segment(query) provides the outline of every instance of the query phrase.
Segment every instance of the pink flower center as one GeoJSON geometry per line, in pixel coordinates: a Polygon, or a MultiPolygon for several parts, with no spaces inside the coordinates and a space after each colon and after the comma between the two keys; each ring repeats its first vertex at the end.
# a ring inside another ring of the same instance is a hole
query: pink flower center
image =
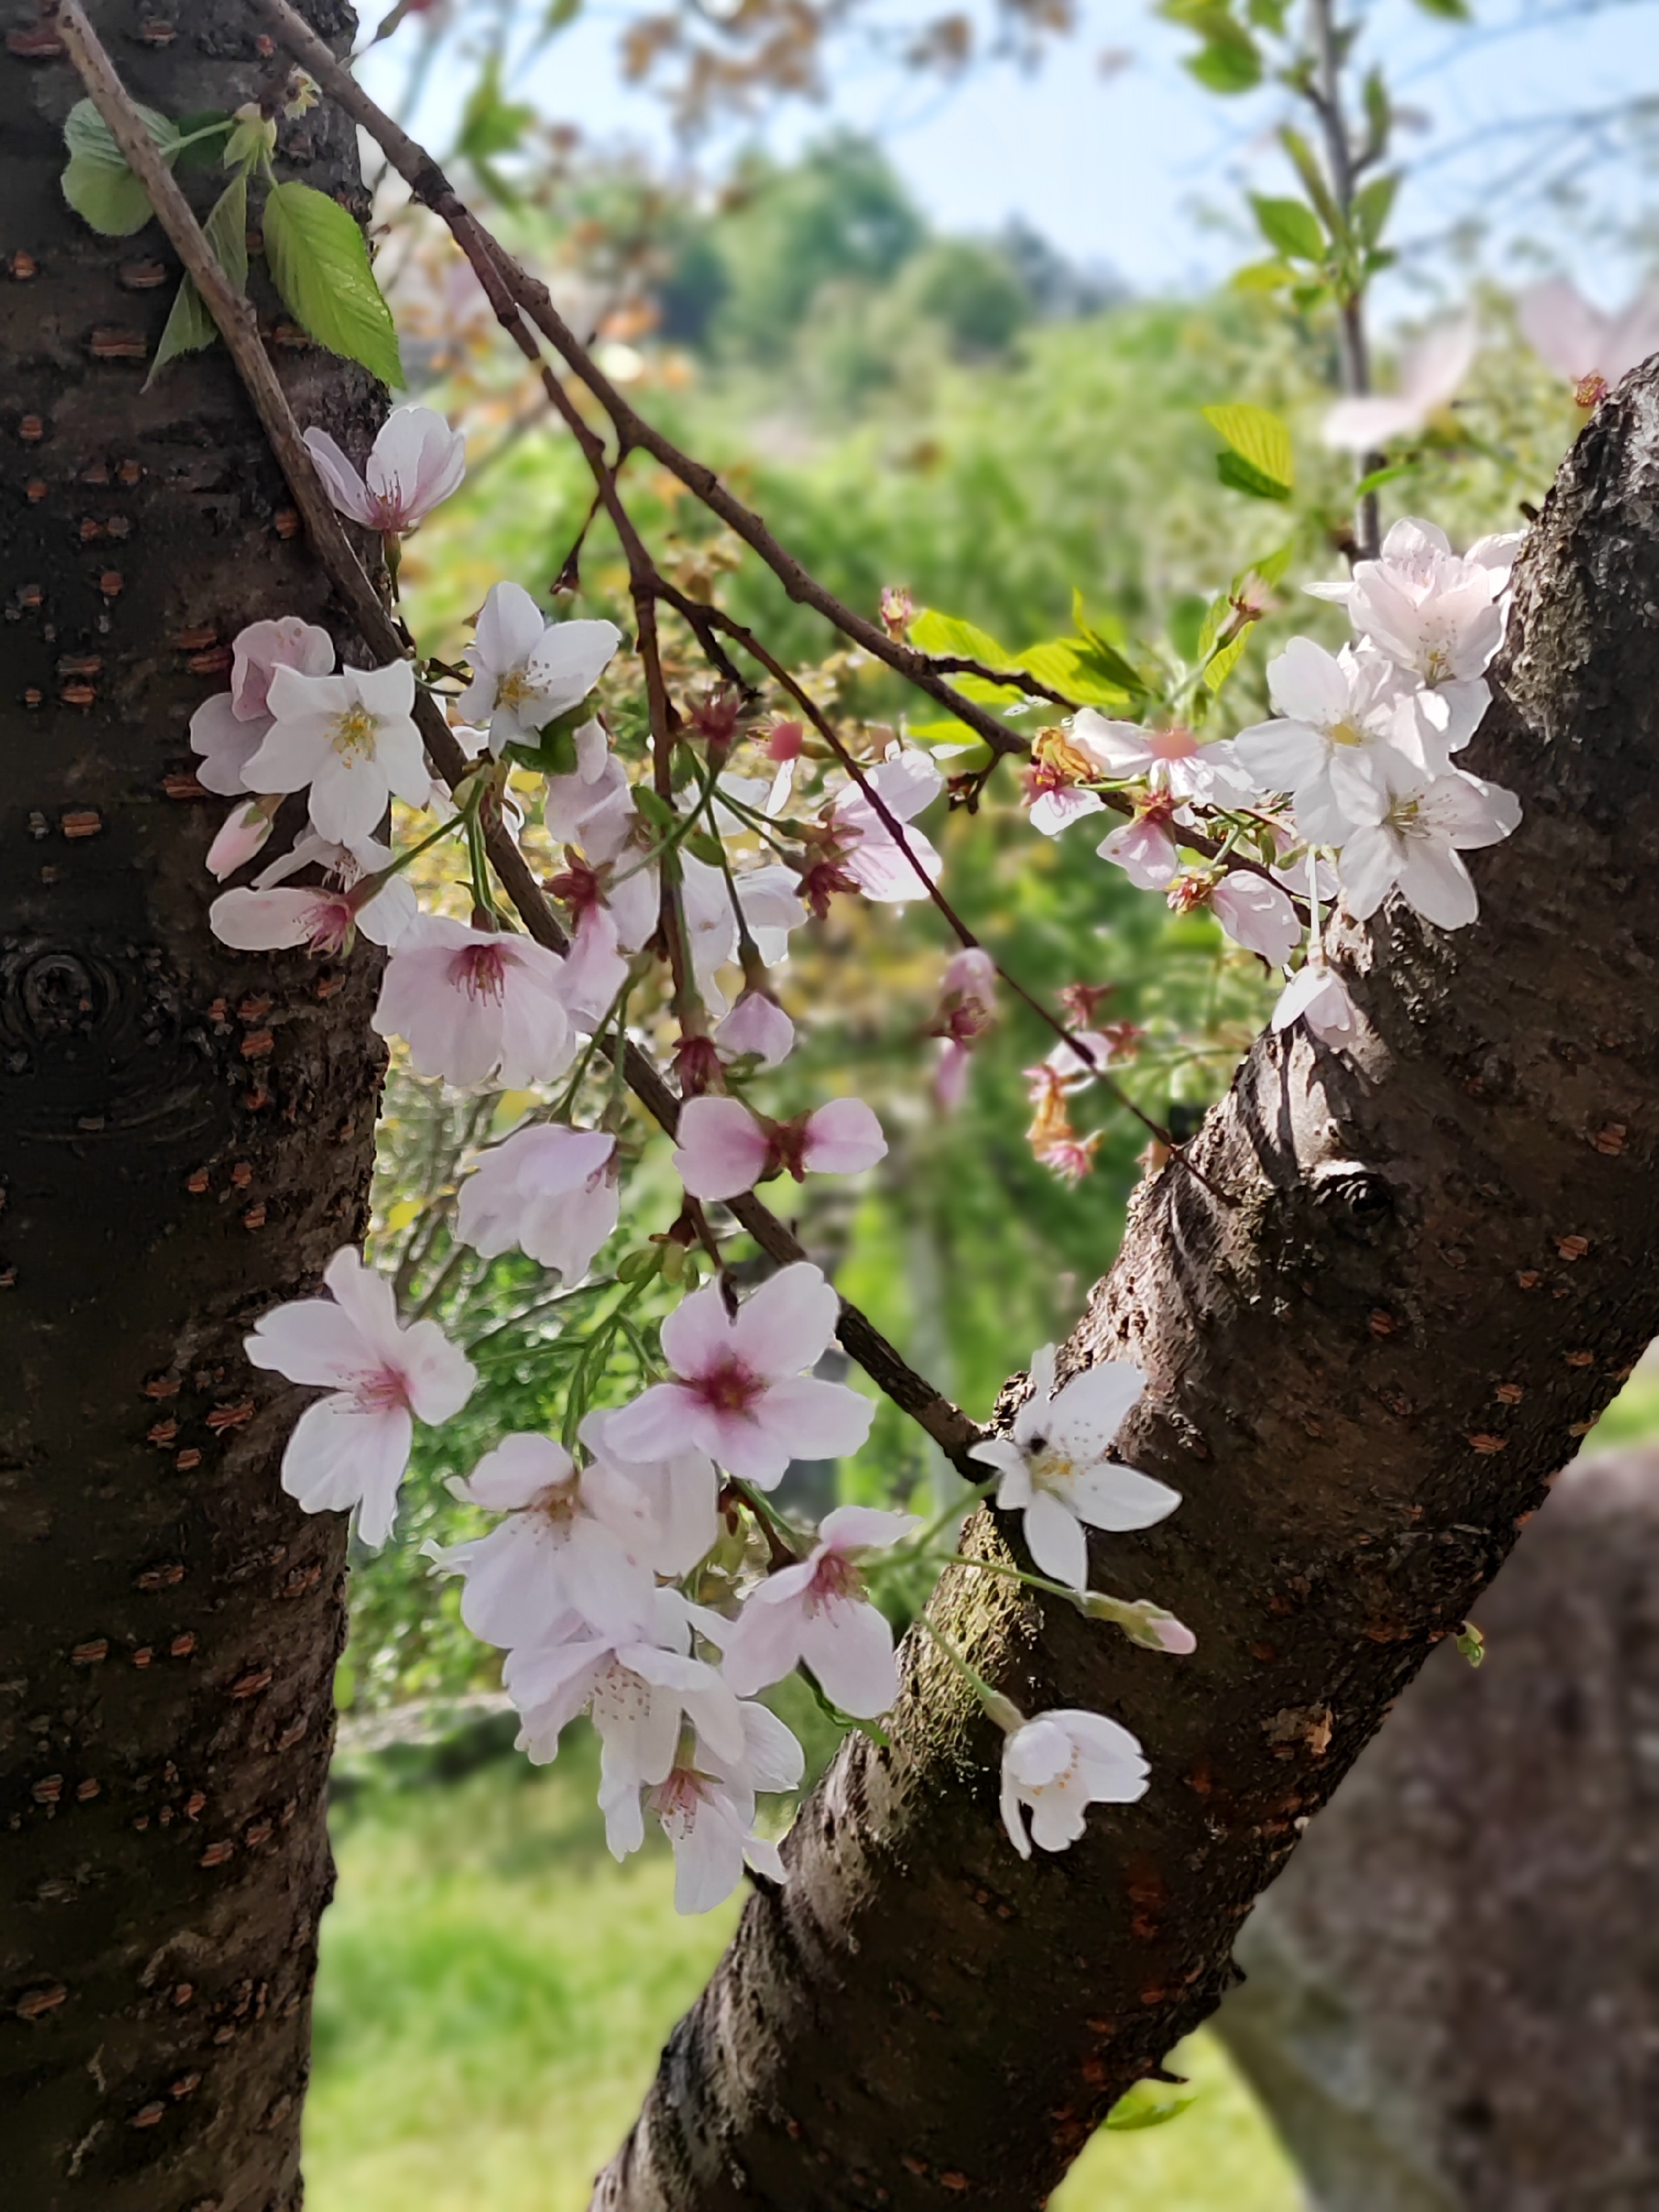
{"type": "Polygon", "coordinates": [[[1182,727],[1176,726],[1166,729],[1149,731],[1146,734],[1148,750],[1153,758],[1166,761],[1193,757],[1199,750],[1199,741],[1192,732],[1182,727]]]}
{"type": "Polygon", "coordinates": [[[471,998],[486,997],[500,1001],[504,994],[507,959],[501,946],[494,943],[471,945],[455,955],[450,963],[448,979],[453,987],[465,990],[471,998]]]}
{"type": "Polygon", "coordinates": [[[349,899],[345,896],[319,894],[308,918],[307,950],[315,957],[329,957],[339,953],[350,939],[355,926],[355,910],[349,899]]]}
{"type": "Polygon", "coordinates": [[[362,1413],[376,1414],[410,1407],[408,1382],[401,1371],[390,1366],[364,1372],[356,1378],[353,1392],[356,1408],[362,1413]]]}
{"type": "Polygon", "coordinates": [[[815,1612],[837,1602],[860,1602],[865,1599],[865,1584],[859,1569],[852,1558],[844,1552],[833,1549],[826,1551],[817,1561],[805,1596],[808,1610],[815,1612]]]}
{"type": "Polygon", "coordinates": [[[710,1409],[720,1413],[746,1415],[766,1391],[766,1381],[752,1373],[734,1354],[728,1354],[691,1382],[690,1386],[710,1409]]]}

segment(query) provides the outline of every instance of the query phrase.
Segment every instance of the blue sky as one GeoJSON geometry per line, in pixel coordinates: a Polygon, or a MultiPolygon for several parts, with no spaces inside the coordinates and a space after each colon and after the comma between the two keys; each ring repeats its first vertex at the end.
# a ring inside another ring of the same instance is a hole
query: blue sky
{"type": "MultiPolygon", "coordinates": [[[[952,87],[926,82],[848,51],[827,106],[781,107],[759,135],[783,153],[836,122],[878,137],[933,221],[947,229],[991,231],[1017,212],[1078,261],[1110,266],[1139,290],[1190,289],[1216,279],[1255,251],[1237,227],[1241,182],[1270,191],[1289,188],[1283,161],[1271,138],[1279,96],[1269,92],[1224,101],[1200,89],[1180,65],[1193,42],[1141,7],[1085,3],[1082,29],[1031,74],[993,64],[952,87]],[[1109,74],[1099,64],[1103,52],[1131,58],[1109,74]]],[[[1382,62],[1400,101],[1421,113],[1424,126],[1405,142],[1415,169],[1396,218],[1402,240],[1441,240],[1456,222],[1480,215],[1496,222],[1487,262],[1510,275],[1519,268],[1510,234],[1518,229],[1536,246],[1542,265],[1565,267],[1592,295],[1615,305],[1638,274],[1620,231],[1643,210],[1648,182],[1620,151],[1585,167],[1591,206],[1575,219],[1540,204],[1532,187],[1555,167],[1548,135],[1516,127],[1530,119],[1601,110],[1659,86],[1659,22],[1650,0],[1608,0],[1587,10],[1538,0],[1476,0],[1477,24],[1466,29],[1437,21],[1406,0],[1382,0],[1368,12],[1367,51],[1382,62]]],[[[513,90],[603,143],[633,143],[675,160],[672,131],[654,97],[622,86],[617,59],[617,31],[634,11],[600,0],[514,82],[513,90]]],[[[369,83],[382,98],[397,94],[414,40],[410,25],[369,59],[369,83]]],[[[440,143],[453,124],[459,70],[442,71],[416,119],[440,143]]],[[[738,142],[730,135],[704,153],[710,167],[738,142]]],[[[1392,286],[1395,308],[1413,304],[1411,285],[1392,286]]],[[[1444,274],[1446,258],[1427,253],[1419,266],[1444,274]]]]}

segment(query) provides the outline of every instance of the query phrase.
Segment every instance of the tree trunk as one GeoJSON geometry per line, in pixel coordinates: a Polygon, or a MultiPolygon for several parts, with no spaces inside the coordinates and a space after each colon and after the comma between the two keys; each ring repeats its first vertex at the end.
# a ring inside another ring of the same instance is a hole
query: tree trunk
{"type": "MultiPolygon", "coordinates": [[[[1512,841],[1474,860],[1484,908],[1479,927],[1442,935],[1392,901],[1372,925],[1334,933],[1367,1028],[1352,1056],[1319,1049],[1302,1030],[1260,1040],[1194,1148],[1207,1185],[1171,1166],[1145,1193],[1066,1358],[1133,1355],[1152,1379],[1121,1440],[1125,1456],[1185,1493],[1182,1511],[1146,1535],[1095,1541],[1096,1582],[1170,1604],[1200,1638],[1186,1662],[1138,1651],[1103,1628],[958,1570],[936,1601],[940,1618],[1018,1705],[1095,1707],[1136,1729],[1154,1766],[1152,1793],[1137,1807],[1092,1809],[1085,1838],[1060,1857],[1017,1858],[997,1822],[995,1736],[928,1644],[913,1637],[890,1752],[854,1735],[796,1823],[787,1887],[751,1897],[732,1950],[670,2045],[637,2127],[597,2189],[603,2212],[849,2212],[861,2207],[1040,2207],[1108,2108],[1218,2002],[1238,1923],[1434,1644],[1455,1629],[1658,1323],[1659,765],[1659,370],[1606,402],[1571,454],[1522,568],[1494,703],[1467,763],[1519,792],[1526,817],[1512,841]]],[[[1003,1540],[982,1519],[969,1542],[1003,1540]]]]}
{"type": "Polygon", "coordinates": [[[1222,2005],[1216,2023],[1297,2162],[1314,2212],[1649,2212],[1659,2200],[1659,1453],[1646,1449],[1583,1460],[1565,1474],[1540,1524],[1480,1605],[1489,1656],[1477,1674],[1447,1645],[1436,1654],[1242,1931],[1238,1954],[1248,1978],[1222,2005]]]}
{"type": "MultiPolygon", "coordinates": [[[[268,1305],[311,1291],[329,1254],[362,1231],[380,1059],[368,1025],[376,970],[362,946],[340,968],[230,953],[208,933],[205,848],[225,808],[193,786],[187,716],[228,679],[228,641],[248,620],[286,611],[331,622],[326,589],[230,362],[217,347],[143,384],[179,277],[157,228],[122,240],[94,235],[62,199],[63,120],[82,88],[45,24],[11,30],[0,53],[0,185],[8,256],[0,290],[0,516],[3,516],[0,973],[0,2128],[7,2202],[40,2212],[270,2212],[299,2204],[298,2140],[319,1917],[332,1881],[323,1815],[334,1662],[343,1638],[343,1522],[301,1516],[278,1489],[277,1462],[301,1395],[245,1364],[242,1334],[268,1305]]],[[[193,0],[187,9],[103,0],[89,10],[137,98],[173,116],[256,100],[272,74],[236,0],[193,0]]],[[[298,411],[360,446],[379,417],[379,388],[330,355],[283,352],[298,411]]],[[[281,164],[359,204],[355,133],[326,109],[284,127],[281,164]]],[[[312,16],[331,35],[349,27],[348,10],[320,0],[312,16]]],[[[222,183],[208,168],[184,177],[204,208],[222,183]]]]}

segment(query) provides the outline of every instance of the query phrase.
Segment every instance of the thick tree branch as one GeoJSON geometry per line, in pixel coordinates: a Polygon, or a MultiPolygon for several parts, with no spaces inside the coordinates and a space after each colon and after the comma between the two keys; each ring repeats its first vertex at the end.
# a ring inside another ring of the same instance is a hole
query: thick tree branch
{"type": "MultiPolygon", "coordinates": [[[[1152,1793],[1137,1807],[1094,1809],[1084,1840],[1061,1857],[1017,1858],[996,1820],[996,1737],[923,1638],[911,1637],[890,1751],[853,1737],[795,1824],[787,1886],[752,1897],[726,1960],[671,2042],[639,2124],[597,2191],[604,2212],[847,2212],[965,2203],[998,2212],[1036,2212],[1109,2106],[1213,2008],[1228,1983],[1236,1927],[1432,1645],[1455,1628],[1658,1324],[1659,1145],[1659,369],[1607,402],[1571,453],[1522,568],[1493,708],[1468,759],[1520,793],[1527,815],[1512,841],[1475,859],[1481,922],[1445,936],[1392,901],[1373,924],[1334,928],[1333,955],[1364,1017],[1357,1049],[1332,1054],[1299,1030],[1260,1040],[1194,1148],[1210,1176],[1243,1201],[1223,1208],[1194,1180],[1166,1173],[1140,1194],[1117,1266],[1096,1291],[1066,1361],[1133,1356],[1151,1383],[1119,1440],[1126,1457],[1183,1491],[1182,1510],[1146,1534],[1093,1541],[1096,1583],[1152,1589],[1199,1632],[1198,1654],[1177,1662],[1100,1636],[1072,1611],[960,1571],[940,1586],[937,1613],[980,1668],[1024,1709],[1082,1705],[1133,1726],[1154,1765],[1152,1793]]],[[[982,1516],[967,1544],[995,1548],[1000,1531],[982,1516]]]]}

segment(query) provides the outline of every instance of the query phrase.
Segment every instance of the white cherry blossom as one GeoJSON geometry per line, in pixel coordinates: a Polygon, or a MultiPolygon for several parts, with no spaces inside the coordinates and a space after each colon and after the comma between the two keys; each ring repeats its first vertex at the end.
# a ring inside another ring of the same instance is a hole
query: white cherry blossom
{"type": "Polygon", "coordinates": [[[1237,757],[1261,793],[1285,793],[1291,796],[1301,834],[1318,843],[1340,843],[1350,829],[1371,817],[1384,781],[1376,757],[1378,749],[1395,744],[1403,679],[1397,664],[1380,653],[1346,646],[1335,656],[1310,639],[1297,637],[1267,665],[1268,690],[1278,717],[1242,730],[1235,741],[1237,757]]]}
{"type": "Polygon", "coordinates": [[[304,441],[335,508],[368,529],[393,535],[410,530],[458,489],[465,473],[465,439],[462,433],[452,430],[443,416],[424,406],[412,404],[395,410],[381,427],[361,474],[330,434],[314,427],[305,431],[304,441]]]}
{"type": "Polygon", "coordinates": [[[1300,1019],[1320,1042],[1334,1047],[1352,1045],[1358,1035],[1358,1018],[1342,980],[1320,959],[1310,959],[1285,986],[1271,1016],[1271,1028],[1279,1034],[1300,1019]]]}
{"type": "Polygon", "coordinates": [[[558,1077],[573,1059],[576,1044],[560,995],[561,958],[526,936],[478,930],[445,917],[422,914],[400,936],[387,963],[372,1025],[380,1035],[404,1036],[416,1072],[464,1087],[497,1077],[503,1088],[528,1088],[558,1077]]]}
{"type": "Polygon", "coordinates": [[[1399,391],[1395,394],[1344,398],[1328,410],[1322,432],[1327,446],[1362,454],[1381,448],[1395,439],[1420,431],[1444,410],[1463,384],[1477,350],[1478,333],[1473,317],[1462,316],[1435,327],[1402,353],[1399,367],[1399,391]]]}
{"type": "Polygon", "coordinates": [[[1630,370],[1659,351],[1659,286],[1647,284],[1623,310],[1608,315],[1588,302],[1568,279],[1558,276],[1528,288],[1517,299],[1517,316],[1523,336],[1543,361],[1574,386],[1598,377],[1608,388],[1619,383],[1630,370]]]}
{"type": "MultiPolygon", "coordinates": [[[[1230,938],[1275,968],[1285,965],[1301,937],[1301,923],[1290,897],[1279,884],[1249,871],[1234,871],[1212,881],[1200,878],[1205,889],[1197,902],[1207,905],[1230,938]]],[[[1167,895],[1171,906],[1192,904],[1184,884],[1174,886],[1167,895]]]]}
{"type": "Polygon", "coordinates": [[[860,1172],[884,1157],[888,1148],[876,1115],[862,1100],[841,1098],[787,1122],[770,1121],[757,1116],[740,1099],[702,1096],[688,1101],[681,1109],[673,1164],[690,1195],[709,1201],[727,1200],[784,1171],[799,1182],[809,1172],[848,1174],[860,1172]]]}
{"type": "Polygon", "coordinates": [[[259,621],[243,629],[234,642],[230,690],[210,697],[191,715],[190,743],[200,759],[195,774],[204,789],[226,797],[246,792],[242,772],[263,743],[273,722],[268,707],[269,682],[276,667],[285,665],[311,677],[330,675],[335,665],[335,648],[328,631],[294,616],[259,621]]]}
{"type": "MultiPolygon", "coordinates": [[[[755,1831],[757,1793],[789,1791],[799,1786],[805,1769],[801,1747],[788,1728],[763,1705],[745,1702],[740,1709],[744,1737],[744,1753],[727,1759],[696,1737],[690,1757],[647,1794],[646,1804],[669,1838],[675,1857],[675,1906],[682,1915],[706,1912],[723,1902],[741,1880],[744,1864],[778,1884],[787,1877],[777,1845],[755,1831]]],[[[620,1857],[643,1838],[642,1822],[635,1837],[633,1819],[623,1803],[607,1819],[607,1837],[614,1854],[620,1857]]]]}
{"type": "Polygon", "coordinates": [[[1426,780],[1407,769],[1403,775],[1391,775],[1389,796],[1374,823],[1357,830],[1342,846],[1339,860],[1344,902],[1355,919],[1365,920],[1376,911],[1389,890],[1395,888],[1423,918],[1446,930],[1464,927],[1479,918],[1478,894],[1460,854],[1500,842],[1518,825],[1522,809],[1513,793],[1462,770],[1426,780]]]}
{"type": "Polygon", "coordinates": [[[1150,805],[1138,807],[1134,817],[1108,835],[1097,848],[1098,855],[1121,867],[1138,889],[1166,890],[1178,872],[1180,864],[1177,843],[1168,824],[1189,810],[1176,808],[1167,797],[1155,797],[1150,805]]]}
{"type": "Polygon", "coordinates": [[[210,927],[221,942],[238,950],[263,951],[303,948],[317,957],[335,957],[349,949],[356,932],[382,946],[395,945],[408,928],[410,918],[404,905],[404,894],[413,899],[409,885],[397,878],[380,893],[359,905],[352,893],[326,883],[307,887],[236,888],[220,895],[209,908],[210,927]]]}
{"type": "Polygon", "coordinates": [[[543,818],[550,838],[556,844],[579,844],[592,860],[611,859],[633,830],[638,819],[624,766],[612,752],[603,725],[594,717],[578,726],[574,733],[576,767],[568,773],[546,778],[543,818]]]}
{"type": "Polygon", "coordinates": [[[1040,1570],[1079,1591],[1087,1585],[1088,1559],[1084,1524],[1115,1533],[1146,1528],[1164,1518],[1180,1504],[1180,1494],[1164,1484],[1109,1459],[1108,1452],[1121,1421],[1145,1390],[1145,1374],[1132,1363],[1106,1360],[1079,1372],[1055,1393],[1055,1347],[1045,1345],[1032,1356],[1030,1393],[1016,1415],[1011,1437],[990,1436],[974,1447],[969,1456],[1000,1471],[996,1503],[1000,1510],[1023,1512],[1025,1544],[1040,1570]]]}
{"type": "Polygon", "coordinates": [[[506,1516],[488,1534],[450,1547],[438,1556],[446,1570],[465,1576],[460,1615],[471,1633],[503,1648],[535,1641],[568,1613],[578,1616],[590,1631],[646,1633],[652,1620],[655,1583],[650,1566],[629,1545],[642,1506],[616,1473],[596,1466],[579,1470],[562,1445],[545,1436],[518,1432],[481,1458],[469,1480],[451,1484],[454,1496],[506,1516]]]}
{"type": "Polygon", "coordinates": [[[840,1304],[819,1269],[799,1261],[769,1279],[730,1316],[717,1284],[685,1298],[662,1324],[662,1347],[673,1379],[653,1386],[614,1416],[609,1432],[619,1450],[642,1458],[661,1456],[689,1444],[706,1452],[738,1478],[769,1490],[793,1457],[836,1458],[857,1450],[867,1437],[875,1408],[854,1389],[806,1374],[834,1339],[840,1304]]]}
{"type": "Polygon", "coordinates": [[[503,1668],[503,1683],[522,1717],[519,1743],[536,1765],[556,1759],[561,1731],[580,1712],[588,1711],[601,1740],[601,1803],[609,1810],[640,1788],[663,1782],[673,1768],[682,1727],[688,1720],[718,1757],[741,1759],[746,1740],[738,1699],[714,1666],[690,1655],[690,1609],[677,1592],[664,1588],[655,1592],[649,1629],[595,1633],[573,1614],[540,1641],[513,1649],[503,1668]]]}
{"type": "Polygon", "coordinates": [[[1011,1840],[1023,1857],[1030,1857],[1032,1844],[1052,1853],[1066,1848],[1082,1835],[1090,1802],[1133,1803],[1145,1795],[1151,1777],[1139,1741],[1130,1731],[1104,1716],[1074,1709],[1054,1709],[1023,1721],[1010,1707],[1011,1725],[1004,1741],[1000,1810],[1011,1840]]]}
{"type": "Polygon", "coordinates": [[[557,1271],[566,1286],[580,1282],[617,1226],[620,1206],[613,1135],[538,1122],[517,1131],[481,1155],[475,1170],[461,1185],[456,1231],[459,1238],[484,1257],[493,1257],[515,1246],[543,1266],[557,1271]]]}
{"type": "Polygon", "coordinates": [[[345,670],[333,676],[308,676],[283,665],[270,674],[268,698],[272,726],[242,773],[251,790],[283,793],[307,788],[311,820],[323,837],[344,843],[374,836],[394,793],[412,806],[424,805],[432,784],[421,738],[412,717],[416,685],[412,664],[399,660],[377,671],[345,670]]]}
{"type": "Polygon", "coordinates": [[[1434,525],[1406,517],[1389,528],[1377,560],[1358,562],[1351,582],[1309,586],[1310,594],[1346,605],[1354,629],[1369,644],[1440,694],[1442,708],[1464,731],[1462,737],[1443,733],[1448,750],[1455,750],[1476,725],[1490,696],[1481,678],[1504,635],[1504,596],[1520,538],[1514,535],[1480,540],[1463,556],[1453,553],[1444,532],[1434,525]]]}
{"type": "Polygon", "coordinates": [[[742,1697],[778,1682],[804,1661],[830,1701],[852,1717],[873,1718],[894,1705],[899,1687],[891,1625],[866,1594],[861,1566],[871,1553],[890,1548],[921,1524],[914,1516],[849,1504],[830,1511],[821,1524],[817,1546],[805,1560],[772,1573],[751,1591],[738,1616],[721,1635],[726,1680],[742,1697]]]}
{"type": "Polygon", "coordinates": [[[576,619],[549,623],[530,594],[516,583],[505,580],[492,586],[478,619],[472,656],[474,678],[458,704],[465,720],[489,726],[490,750],[498,757],[510,742],[535,744],[544,726],[580,702],[592,689],[621,642],[621,633],[608,621],[576,619]]]}
{"type": "Polygon", "coordinates": [[[594,1460],[624,1480],[631,1503],[629,1547],[657,1572],[672,1577],[684,1576],[708,1553],[719,1538],[719,1476],[711,1459],[702,1450],[682,1447],[659,1459],[640,1460],[618,1449],[612,1434],[617,1413],[599,1408],[585,1416],[577,1434],[594,1460]]]}
{"type": "MultiPolygon", "coordinates": [[[[682,854],[682,905],[693,969],[705,1001],[718,1016],[725,1013],[727,1003],[717,981],[721,970],[738,958],[739,927],[724,872],[690,854],[682,854]]],[[[736,874],[738,904],[763,963],[772,966],[786,957],[789,933],[806,921],[806,909],[798,894],[795,876],[780,865],[769,864],[736,874]]]]}
{"type": "Polygon", "coordinates": [[[330,1392],[303,1413],[286,1447],[282,1467],[282,1487],[307,1511],[357,1510],[358,1534],[369,1546],[382,1545],[392,1531],[398,1486],[407,1467],[415,1417],[434,1425],[451,1419],[468,1401],[477,1378],[471,1364],[431,1319],[400,1325],[391,1284],[345,1247],[329,1261],[323,1278],[329,1297],[289,1302],[264,1316],[246,1341],[246,1356],[254,1365],[330,1392]]]}
{"type": "Polygon", "coordinates": [[[1086,707],[1075,714],[1067,734],[1069,744],[1097,768],[1102,781],[1146,782],[1153,791],[1182,802],[1195,799],[1224,804],[1251,796],[1251,784],[1235,760],[1230,741],[1204,742],[1185,726],[1158,727],[1110,719],[1086,707]]]}

